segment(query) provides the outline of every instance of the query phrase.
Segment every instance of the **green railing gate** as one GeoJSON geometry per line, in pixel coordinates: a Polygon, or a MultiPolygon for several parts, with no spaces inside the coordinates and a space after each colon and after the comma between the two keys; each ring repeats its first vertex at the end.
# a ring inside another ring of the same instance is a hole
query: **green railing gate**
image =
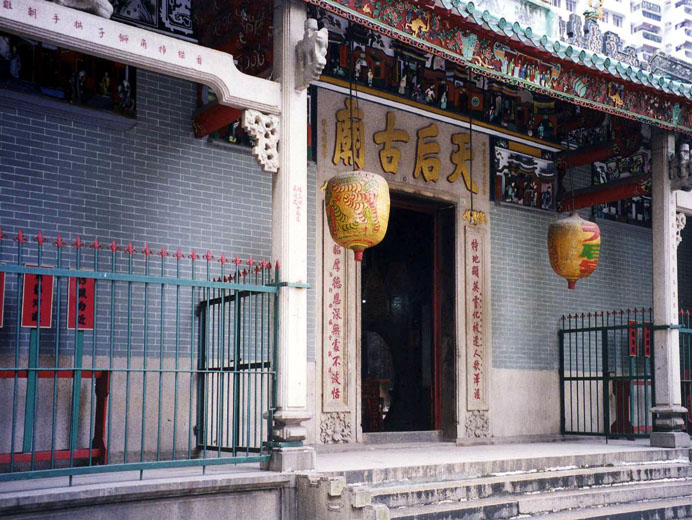
{"type": "Polygon", "coordinates": [[[271,307],[274,297],[267,294],[237,288],[232,291],[213,289],[209,291],[206,299],[198,303],[197,312],[199,316],[199,369],[202,374],[199,378],[199,393],[206,397],[199,402],[197,436],[200,447],[204,450],[231,452],[234,456],[243,452],[247,455],[262,452],[264,439],[271,435],[271,422],[266,427],[261,415],[271,397],[272,381],[270,369],[274,362],[270,357],[273,351],[268,341],[272,336],[273,327],[271,307]]]}
{"type": "Polygon", "coordinates": [[[648,436],[652,429],[652,416],[650,410],[655,401],[653,378],[653,325],[651,309],[630,309],[624,310],[562,316],[559,334],[560,356],[561,430],[563,434],[600,435],[631,438],[648,436]]]}
{"type": "Polygon", "coordinates": [[[59,236],[51,243],[40,233],[30,242],[20,230],[14,238],[14,247],[0,229],[0,411],[5,421],[0,433],[0,481],[110,471],[248,462],[269,460],[265,443],[270,440],[276,391],[276,333],[278,314],[279,269],[268,263],[199,254],[150,250],[148,244],[139,252],[130,244],[123,248],[114,242],[104,247],[97,239],[88,245],[77,236],[70,245],[59,236]]]}
{"type": "Polygon", "coordinates": [[[680,325],[680,358],[681,392],[682,404],[688,411],[684,418],[684,429],[688,434],[692,435],[692,322],[690,310],[680,311],[679,323],[680,325]]]}

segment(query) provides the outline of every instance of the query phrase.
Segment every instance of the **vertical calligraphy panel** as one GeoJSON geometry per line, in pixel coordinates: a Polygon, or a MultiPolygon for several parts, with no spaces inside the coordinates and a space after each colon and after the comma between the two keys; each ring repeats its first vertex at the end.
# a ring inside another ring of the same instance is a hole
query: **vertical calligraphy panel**
{"type": "MultiPolygon", "coordinates": [[[[21,327],[30,328],[37,328],[39,308],[39,275],[31,274],[25,274],[23,282],[21,322],[21,327]]],[[[40,301],[40,328],[51,328],[52,318],[54,276],[40,275],[41,282],[40,301]]]]}
{"type": "Polygon", "coordinates": [[[4,323],[4,305],[5,283],[5,273],[0,271],[0,328],[2,328],[4,323]]]}
{"type": "Polygon", "coordinates": [[[489,289],[487,282],[487,272],[486,237],[484,231],[471,227],[467,227],[465,241],[466,295],[466,337],[467,351],[466,355],[467,403],[468,410],[488,410],[489,350],[487,346],[488,337],[487,330],[488,325],[489,289]]]}
{"type": "Polygon", "coordinates": [[[348,411],[348,386],[347,382],[348,372],[348,353],[346,341],[346,322],[345,318],[347,301],[346,250],[333,242],[325,225],[323,247],[323,302],[322,309],[323,331],[323,352],[322,359],[323,365],[322,378],[323,412],[335,412],[348,411]]]}
{"type": "Polygon", "coordinates": [[[75,326],[75,311],[77,311],[79,326],[79,330],[94,330],[94,305],[95,279],[91,278],[79,278],[79,295],[77,303],[77,307],[75,306],[76,288],[76,278],[69,278],[69,284],[68,307],[68,321],[67,330],[74,330],[75,326]]]}

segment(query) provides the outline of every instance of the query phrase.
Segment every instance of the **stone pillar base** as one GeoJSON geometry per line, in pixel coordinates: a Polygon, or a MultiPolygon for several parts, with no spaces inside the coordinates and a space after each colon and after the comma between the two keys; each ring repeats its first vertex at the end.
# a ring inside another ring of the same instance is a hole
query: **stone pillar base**
{"type": "Polygon", "coordinates": [[[310,447],[288,447],[286,448],[278,448],[272,449],[271,458],[268,462],[261,463],[261,469],[264,470],[280,472],[291,472],[307,470],[311,470],[315,468],[316,460],[316,454],[314,448],[310,447]]]}
{"type": "Polygon", "coordinates": [[[650,444],[652,447],[671,448],[685,448],[690,447],[690,436],[685,432],[652,432],[650,438],[650,444]]]}

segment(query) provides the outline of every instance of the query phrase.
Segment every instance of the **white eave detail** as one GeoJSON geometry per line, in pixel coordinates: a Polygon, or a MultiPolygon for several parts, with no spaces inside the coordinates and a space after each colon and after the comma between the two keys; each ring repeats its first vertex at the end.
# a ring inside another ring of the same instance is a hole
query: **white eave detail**
{"type": "Polygon", "coordinates": [[[11,0],[0,7],[0,30],[73,50],[123,63],[147,70],[208,85],[214,90],[221,104],[244,109],[248,108],[271,114],[279,114],[281,104],[281,88],[279,83],[247,75],[238,71],[230,54],[110,20],[43,0],[11,0]]]}

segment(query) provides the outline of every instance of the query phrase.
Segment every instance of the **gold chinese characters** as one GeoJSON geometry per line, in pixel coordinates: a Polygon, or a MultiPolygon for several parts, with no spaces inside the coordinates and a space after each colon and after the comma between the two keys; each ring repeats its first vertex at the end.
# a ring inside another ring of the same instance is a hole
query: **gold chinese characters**
{"type": "MultiPolygon", "coordinates": [[[[450,163],[444,164],[441,158],[440,132],[436,123],[431,123],[416,131],[415,148],[415,162],[409,176],[415,179],[421,178],[426,182],[438,182],[442,174],[451,185],[462,179],[466,190],[475,194],[479,194],[479,188],[473,180],[470,166],[473,155],[470,132],[461,132],[450,135],[452,150],[449,156],[450,163]]],[[[332,161],[334,165],[342,164],[357,169],[365,169],[365,131],[364,112],[352,99],[344,99],[345,108],[337,110],[336,115],[334,150],[332,161]]],[[[395,112],[387,111],[384,123],[384,129],[372,132],[372,141],[377,147],[380,166],[384,174],[400,175],[403,168],[410,168],[411,164],[404,160],[403,147],[412,140],[409,132],[403,128],[397,128],[395,112]]]]}

